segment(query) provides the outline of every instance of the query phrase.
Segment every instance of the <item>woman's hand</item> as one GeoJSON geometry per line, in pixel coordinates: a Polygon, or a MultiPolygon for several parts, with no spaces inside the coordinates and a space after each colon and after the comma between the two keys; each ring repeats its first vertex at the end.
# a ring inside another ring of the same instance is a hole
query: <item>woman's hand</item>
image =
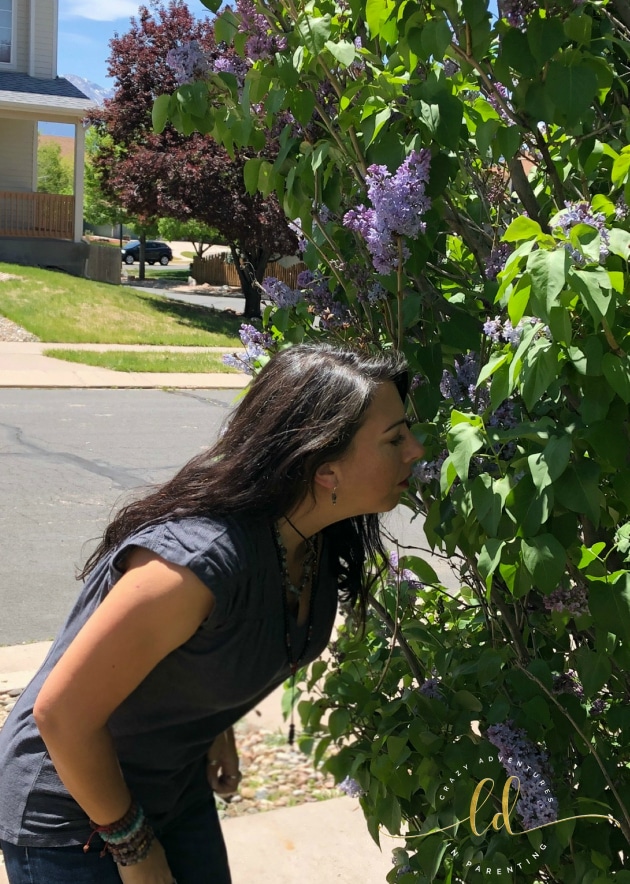
{"type": "Polygon", "coordinates": [[[146,858],[140,862],[129,866],[117,866],[121,880],[125,884],[177,884],[169,868],[163,848],[158,841],[154,840],[146,858]]]}
{"type": "Polygon", "coordinates": [[[224,798],[228,797],[236,793],[242,776],[239,769],[239,762],[233,729],[231,727],[217,737],[207,752],[207,775],[209,784],[215,793],[224,798]]]}

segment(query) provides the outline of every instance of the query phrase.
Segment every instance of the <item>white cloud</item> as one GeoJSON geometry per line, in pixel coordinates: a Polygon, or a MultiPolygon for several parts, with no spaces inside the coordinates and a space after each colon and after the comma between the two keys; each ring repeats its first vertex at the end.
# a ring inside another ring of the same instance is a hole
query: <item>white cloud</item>
{"type": "Polygon", "coordinates": [[[61,0],[59,11],[61,18],[80,18],[98,21],[114,21],[120,19],[128,19],[132,16],[136,15],[140,4],[135,0],[108,0],[104,4],[93,0],[61,0]]]}

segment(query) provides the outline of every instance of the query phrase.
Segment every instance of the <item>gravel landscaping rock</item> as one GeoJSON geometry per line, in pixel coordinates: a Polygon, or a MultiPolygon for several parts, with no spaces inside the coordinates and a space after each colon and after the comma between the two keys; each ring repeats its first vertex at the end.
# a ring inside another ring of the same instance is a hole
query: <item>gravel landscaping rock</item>
{"type": "MultiPolygon", "coordinates": [[[[0,342],[36,342],[40,340],[37,336],[29,332],[20,326],[5,317],[0,315],[0,342]]],[[[0,283],[3,277],[7,277],[9,274],[0,274],[0,283]]]]}

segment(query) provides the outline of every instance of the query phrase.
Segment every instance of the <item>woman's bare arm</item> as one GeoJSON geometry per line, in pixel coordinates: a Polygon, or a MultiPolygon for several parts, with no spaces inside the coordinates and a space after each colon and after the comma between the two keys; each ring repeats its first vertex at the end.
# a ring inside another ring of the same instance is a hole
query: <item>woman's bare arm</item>
{"type": "Polygon", "coordinates": [[[131,796],[123,778],[106,724],[111,714],[161,660],[191,637],[213,608],[214,599],[210,591],[189,569],[171,564],[147,550],[136,548],[129,553],[127,570],[87,622],[49,675],[40,692],[34,708],[35,719],[59,776],[67,789],[92,820],[104,826],[122,817],[129,807],[131,796]]]}

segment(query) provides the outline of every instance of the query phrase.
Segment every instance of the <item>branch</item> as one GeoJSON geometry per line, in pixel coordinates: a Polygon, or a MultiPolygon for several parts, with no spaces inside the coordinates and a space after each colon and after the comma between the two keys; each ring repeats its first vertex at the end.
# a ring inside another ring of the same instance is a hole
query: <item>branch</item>
{"type": "Polygon", "coordinates": [[[372,593],[369,594],[369,602],[379,616],[387,627],[395,640],[399,645],[413,675],[417,682],[419,687],[425,682],[425,674],[422,669],[418,660],[404,638],[398,630],[397,626],[384,607],[376,599],[372,593]]]}
{"type": "Polygon", "coordinates": [[[509,163],[509,169],[513,187],[530,218],[540,224],[541,228],[548,234],[549,229],[545,221],[540,218],[538,203],[533,189],[523,169],[520,155],[516,154],[509,163]]]}

